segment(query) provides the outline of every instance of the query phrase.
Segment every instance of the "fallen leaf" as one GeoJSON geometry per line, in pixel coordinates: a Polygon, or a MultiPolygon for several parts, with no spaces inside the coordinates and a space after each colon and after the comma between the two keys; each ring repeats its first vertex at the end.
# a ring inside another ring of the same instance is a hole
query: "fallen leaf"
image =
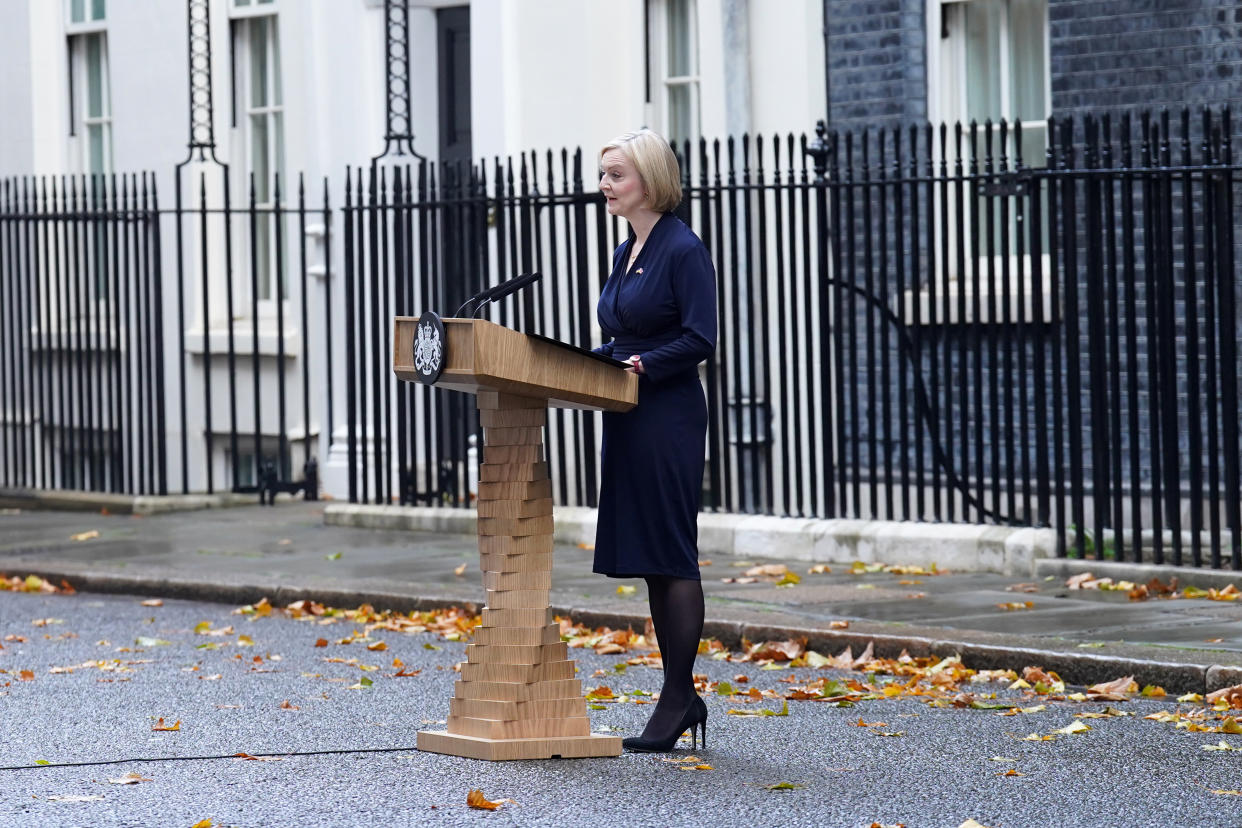
{"type": "Polygon", "coordinates": [[[149,599],[141,602],[141,606],[154,607],[163,607],[163,599],[149,599]]]}
{"type": "Polygon", "coordinates": [[[153,781],[153,779],[143,777],[138,773],[132,772],[118,778],[109,778],[108,783],[123,785],[136,784],[145,781],[153,781]]]}
{"type": "Polygon", "coordinates": [[[1026,593],[1036,593],[1040,591],[1039,585],[1032,583],[1018,583],[1006,587],[1006,591],[1026,593]]]}
{"type": "Polygon", "coordinates": [[[327,639],[323,638],[318,638],[313,646],[318,648],[321,647],[327,647],[329,643],[327,639]]]}
{"type": "Polygon", "coordinates": [[[73,541],[79,542],[99,538],[99,533],[96,529],[87,531],[71,535],[70,538],[73,541]]]}
{"type": "Polygon", "coordinates": [[[181,721],[177,720],[173,725],[169,726],[165,725],[165,718],[160,717],[156,725],[152,727],[152,731],[163,731],[167,732],[176,731],[180,731],[181,727],[181,721]]]}
{"type": "Polygon", "coordinates": [[[624,596],[632,596],[636,594],[637,590],[636,586],[630,585],[621,585],[617,587],[616,594],[624,596]]]}
{"type": "Polygon", "coordinates": [[[824,564],[818,564],[808,568],[808,574],[828,574],[832,572],[829,566],[824,564]]]}
{"type": "Polygon", "coordinates": [[[1206,698],[1206,704],[1215,706],[1219,704],[1223,704],[1232,707],[1242,707],[1242,684],[1219,689],[1208,694],[1206,698]]]}
{"type": "Polygon", "coordinates": [[[806,787],[804,784],[800,784],[787,782],[781,782],[764,786],[767,791],[775,791],[794,790],[806,787]]]}
{"type": "Polygon", "coordinates": [[[1222,740],[1215,745],[1205,745],[1201,746],[1202,749],[1212,751],[1236,751],[1242,749],[1242,748],[1237,748],[1222,740]]]}
{"type": "Polygon", "coordinates": [[[1227,795],[1242,796],[1242,791],[1236,790],[1211,789],[1211,793],[1219,795],[1227,795]]]}
{"type": "Polygon", "coordinates": [[[341,552],[337,552],[325,556],[325,559],[333,561],[341,559],[342,554],[341,552]]]}
{"type": "Polygon", "coordinates": [[[54,795],[47,797],[48,801],[75,802],[99,801],[104,799],[104,796],[94,795],[54,795]]]}
{"type": "Polygon", "coordinates": [[[474,809],[497,810],[505,803],[517,804],[514,800],[506,798],[494,801],[490,801],[485,798],[481,789],[477,789],[469,791],[466,802],[469,807],[474,809]]]}
{"type": "Polygon", "coordinates": [[[367,645],[367,649],[370,651],[383,651],[387,650],[387,644],[383,641],[377,641],[367,645]]]}
{"type": "Polygon", "coordinates": [[[1085,732],[1092,728],[1079,720],[1063,728],[1052,731],[1053,733],[1069,735],[1085,732]]]}
{"type": "Polygon", "coordinates": [[[1024,602],[1008,602],[996,604],[996,607],[1004,611],[1016,611],[1033,609],[1035,605],[1033,601],[1026,601],[1024,602]]]}
{"type": "Polygon", "coordinates": [[[212,820],[208,819],[204,819],[191,826],[191,828],[212,828],[213,824],[212,820]]]}
{"type": "Polygon", "coordinates": [[[1092,588],[1083,585],[1095,581],[1094,575],[1089,572],[1084,572],[1070,577],[1066,582],[1066,586],[1070,589],[1085,589],[1092,588]]]}
{"type": "Polygon", "coordinates": [[[829,623],[829,627],[832,629],[849,629],[850,621],[836,620],[829,623]]]}
{"type": "Polygon", "coordinates": [[[1020,772],[1015,769],[1010,769],[1004,772],[996,774],[998,776],[1012,777],[1017,776],[1022,776],[1026,775],[1020,772]]]}
{"type": "Polygon", "coordinates": [[[785,576],[789,571],[788,567],[783,564],[769,564],[765,565],[753,566],[744,573],[746,576],[779,578],[785,576]]]}
{"type": "Polygon", "coordinates": [[[22,681],[29,681],[34,680],[35,676],[34,672],[28,669],[24,669],[19,672],[19,679],[22,681]]]}
{"type": "Polygon", "coordinates": [[[1130,694],[1138,692],[1139,688],[1132,676],[1125,676],[1109,682],[1099,683],[1088,688],[1089,697],[1098,700],[1106,700],[1123,701],[1128,699],[1130,694]]]}
{"type": "Polygon", "coordinates": [[[289,710],[298,710],[301,708],[298,706],[292,705],[288,699],[286,699],[280,704],[280,709],[289,710]]]}
{"type": "Polygon", "coordinates": [[[460,577],[464,576],[468,564],[464,563],[457,567],[453,569],[455,576],[460,577]]]}
{"type": "Polygon", "coordinates": [[[256,756],[244,752],[240,752],[233,755],[234,758],[252,761],[283,761],[283,757],[256,756]]]}

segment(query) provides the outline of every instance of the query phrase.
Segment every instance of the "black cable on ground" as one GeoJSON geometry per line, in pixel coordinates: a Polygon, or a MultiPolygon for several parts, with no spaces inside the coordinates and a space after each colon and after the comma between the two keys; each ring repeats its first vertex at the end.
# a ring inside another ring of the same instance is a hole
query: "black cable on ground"
{"type": "Polygon", "coordinates": [[[374,753],[413,752],[417,751],[417,747],[394,747],[392,748],[366,748],[284,752],[278,753],[251,753],[245,752],[223,755],[177,756],[135,758],[7,766],[0,766],[0,771],[16,771],[32,769],[83,767],[119,764],[152,763],[180,761],[199,761],[229,759],[243,759],[247,757],[266,758],[278,758],[308,756],[374,753]]]}
{"type": "Polygon", "coordinates": [[[895,327],[904,344],[905,355],[913,370],[916,411],[920,414],[931,440],[934,459],[949,479],[951,487],[961,492],[967,503],[975,507],[980,513],[1009,526],[1022,527],[1028,524],[988,508],[972,495],[967,485],[956,473],[940,442],[933,418],[935,413],[926,390],[922,375],[922,366],[913,362],[917,348],[905,324],[880,298],[853,284],[847,284],[835,278],[825,280],[825,284],[852,291],[880,310],[883,317],[895,327]]]}

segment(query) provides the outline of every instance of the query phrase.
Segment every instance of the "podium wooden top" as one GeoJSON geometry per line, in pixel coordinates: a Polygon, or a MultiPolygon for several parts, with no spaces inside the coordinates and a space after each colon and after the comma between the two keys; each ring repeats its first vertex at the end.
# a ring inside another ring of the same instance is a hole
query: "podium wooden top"
{"type": "MultiPolygon", "coordinates": [[[[639,379],[636,375],[551,342],[537,339],[486,320],[443,318],[446,337],[446,364],[435,386],[470,393],[494,391],[547,400],[550,406],[611,411],[627,411],[637,403],[639,379]]],[[[393,370],[400,380],[418,381],[413,354],[418,317],[399,317],[394,318],[393,370]]]]}

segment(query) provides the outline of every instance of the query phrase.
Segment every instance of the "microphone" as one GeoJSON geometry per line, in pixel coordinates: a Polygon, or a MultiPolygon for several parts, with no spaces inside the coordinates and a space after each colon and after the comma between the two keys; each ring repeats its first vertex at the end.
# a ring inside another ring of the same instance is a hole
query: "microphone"
{"type": "Polygon", "coordinates": [[[497,286],[486,288],[473,296],[468,298],[457,310],[454,314],[454,318],[461,318],[462,311],[472,304],[483,300],[495,290],[497,286]]]}
{"type": "Polygon", "coordinates": [[[476,316],[487,303],[504,298],[516,292],[525,288],[541,279],[541,273],[537,272],[520,275],[497,285],[485,292],[480,298],[479,303],[473,311],[472,316],[476,316]]]}

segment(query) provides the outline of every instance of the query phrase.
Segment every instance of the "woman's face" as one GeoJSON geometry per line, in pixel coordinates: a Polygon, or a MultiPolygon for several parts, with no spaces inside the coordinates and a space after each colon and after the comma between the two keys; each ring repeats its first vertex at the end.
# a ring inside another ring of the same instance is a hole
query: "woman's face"
{"type": "Polygon", "coordinates": [[[645,206],[646,196],[643,183],[633,163],[619,149],[610,149],[601,156],[601,173],[600,188],[607,200],[607,210],[609,214],[624,217],[632,217],[645,206]]]}

